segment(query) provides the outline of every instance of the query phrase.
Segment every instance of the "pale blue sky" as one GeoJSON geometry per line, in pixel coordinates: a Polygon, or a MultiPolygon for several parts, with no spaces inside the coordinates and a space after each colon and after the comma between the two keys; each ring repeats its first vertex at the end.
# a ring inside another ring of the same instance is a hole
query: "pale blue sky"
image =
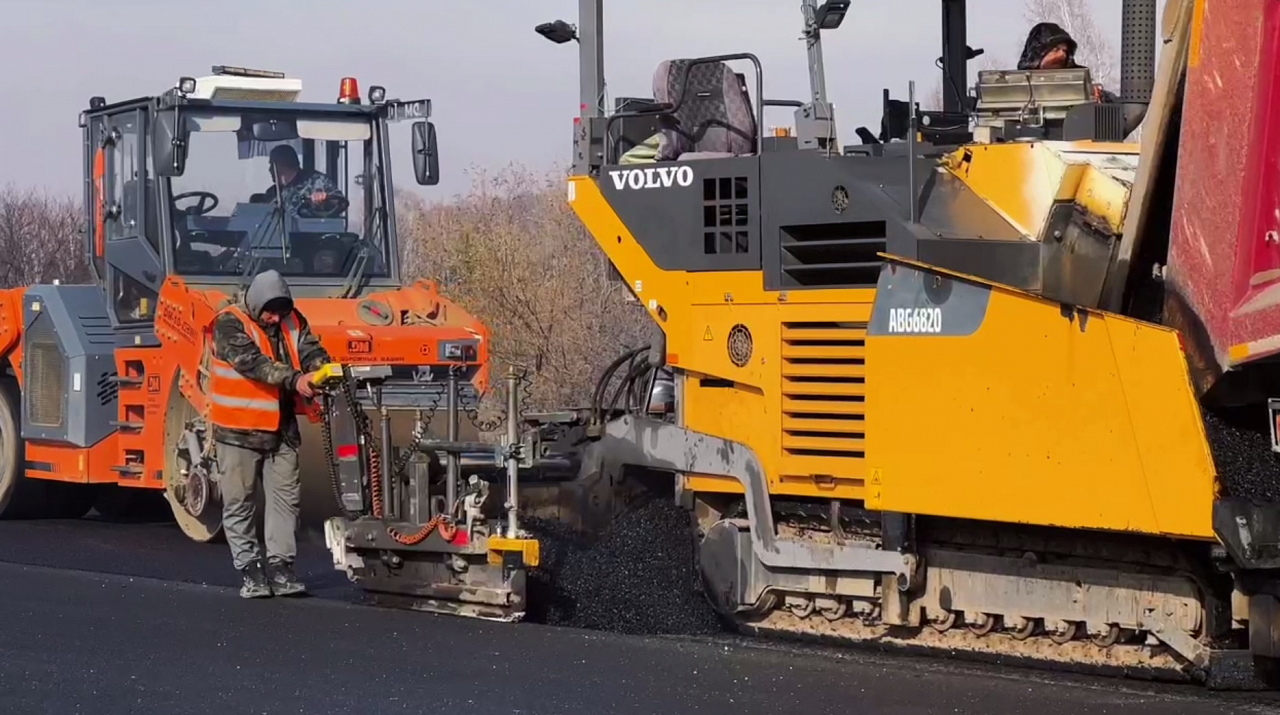
{"type": "MultiPolygon", "coordinates": [[[[511,160],[539,168],[568,160],[572,117],[577,113],[577,45],[553,45],[532,32],[537,23],[557,18],[575,22],[577,0],[292,0],[270,3],[247,0],[111,0],[8,0],[0,59],[15,85],[7,90],[9,108],[0,138],[0,183],[32,184],[57,191],[79,191],[80,172],[77,115],[97,93],[111,101],[163,92],[180,76],[207,74],[211,65],[226,64],[283,71],[304,81],[304,98],[323,101],[335,98],[341,76],[357,76],[363,93],[371,83],[385,85],[390,96],[433,99],[441,146],[442,183],[424,194],[439,199],[466,189],[468,166],[498,167],[511,160]]],[[[762,59],[767,97],[805,99],[809,90],[798,0],[605,0],[606,72],[610,95],[647,95],[654,66],[663,59],[750,50],[762,59]]],[[[853,14],[824,40],[829,95],[836,107],[842,143],[856,143],[855,126],[877,126],[882,86],[904,99],[909,79],[924,93],[936,82],[935,58],[940,54],[940,16],[938,0],[855,0],[853,14]]],[[[1025,35],[1024,0],[969,0],[969,44],[1014,63],[1025,35]]],[[[1090,0],[1097,21],[1118,50],[1120,17],[1117,0],[1090,0]]],[[[407,146],[395,154],[400,185],[406,183],[407,146]]],[[[781,110],[766,123],[788,123],[781,110]]],[[[396,137],[407,145],[407,128],[396,137]]]]}

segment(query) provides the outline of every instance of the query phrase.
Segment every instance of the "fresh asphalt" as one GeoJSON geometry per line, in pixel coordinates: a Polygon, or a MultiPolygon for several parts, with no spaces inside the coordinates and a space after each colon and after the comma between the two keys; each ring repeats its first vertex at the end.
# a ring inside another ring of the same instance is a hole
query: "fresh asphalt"
{"type": "Polygon", "coordinates": [[[748,643],[736,638],[644,638],[522,624],[499,624],[371,607],[329,563],[321,544],[305,544],[299,568],[315,594],[310,599],[239,600],[225,544],[191,544],[171,523],[117,524],[83,521],[0,522],[0,713],[165,713],[419,713],[478,714],[741,713],[978,713],[992,715],[1103,713],[1187,715],[1280,712],[1280,700],[1259,694],[1218,694],[1187,686],[1166,686],[968,665],[942,659],[821,651],[748,643]]]}

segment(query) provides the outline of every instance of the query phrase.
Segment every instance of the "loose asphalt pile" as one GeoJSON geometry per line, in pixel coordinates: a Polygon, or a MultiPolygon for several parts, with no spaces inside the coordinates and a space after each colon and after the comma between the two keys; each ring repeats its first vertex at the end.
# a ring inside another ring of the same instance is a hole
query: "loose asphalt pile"
{"type": "MultiPolygon", "coordinates": [[[[1224,495],[1246,499],[1259,503],[1280,502],[1280,456],[1271,451],[1268,417],[1265,405],[1243,409],[1212,410],[1202,405],[1202,414],[1207,438],[1224,495]]],[[[1168,324],[1165,282],[1143,275],[1135,286],[1135,299],[1128,312],[1139,319],[1168,324]]]]}
{"type": "Polygon", "coordinates": [[[541,567],[528,573],[528,607],[526,620],[538,623],[636,635],[705,635],[722,631],[720,622],[703,592],[696,565],[695,540],[687,512],[667,500],[654,499],[617,516],[604,536],[595,541],[558,523],[528,519],[524,525],[541,540],[541,567]]]}
{"type": "Polygon", "coordinates": [[[1262,502],[1280,502],[1280,459],[1271,450],[1267,412],[1264,408],[1254,408],[1252,414],[1219,414],[1203,409],[1206,433],[1222,487],[1227,495],[1262,502]]]}

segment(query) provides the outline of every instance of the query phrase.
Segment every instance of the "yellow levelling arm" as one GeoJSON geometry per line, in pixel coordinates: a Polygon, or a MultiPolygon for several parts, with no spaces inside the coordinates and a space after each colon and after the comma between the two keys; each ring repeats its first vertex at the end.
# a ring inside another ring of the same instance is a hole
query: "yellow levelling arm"
{"type": "Polygon", "coordinates": [[[343,378],[343,370],[341,364],[337,363],[326,363],[316,370],[313,384],[322,387],[340,382],[343,378]]]}
{"type": "Polygon", "coordinates": [[[523,567],[536,568],[540,563],[540,545],[536,539],[511,538],[495,536],[490,536],[487,542],[489,564],[498,565],[503,562],[505,554],[513,552],[520,554],[523,567]]]}

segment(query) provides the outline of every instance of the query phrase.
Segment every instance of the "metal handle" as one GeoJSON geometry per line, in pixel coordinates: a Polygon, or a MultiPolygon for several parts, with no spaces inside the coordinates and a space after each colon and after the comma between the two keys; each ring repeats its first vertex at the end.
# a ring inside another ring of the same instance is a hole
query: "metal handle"
{"type": "Polygon", "coordinates": [[[518,385],[521,379],[513,367],[509,367],[506,379],[508,388],[507,423],[507,496],[506,503],[507,513],[506,538],[518,538],[518,488],[519,464],[518,451],[520,410],[518,385]]]}

